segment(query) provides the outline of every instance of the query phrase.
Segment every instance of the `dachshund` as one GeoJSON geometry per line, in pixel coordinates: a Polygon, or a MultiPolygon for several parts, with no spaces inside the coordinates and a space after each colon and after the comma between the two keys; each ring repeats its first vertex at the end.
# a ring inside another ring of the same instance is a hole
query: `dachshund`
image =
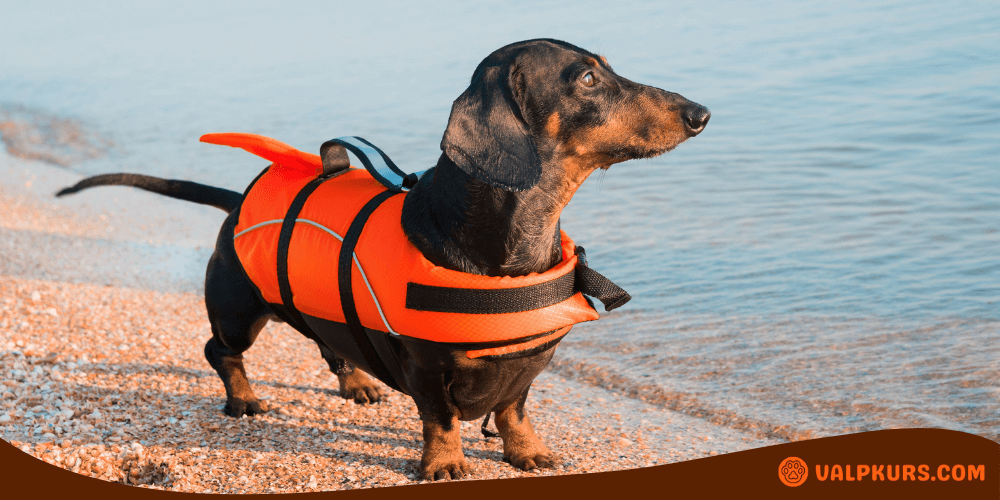
{"type": "MultiPolygon", "coordinates": [[[[488,55],[475,69],[469,86],[454,102],[440,146],[442,152],[435,166],[419,178],[404,199],[400,223],[406,237],[434,266],[484,276],[523,276],[548,270],[561,261],[560,214],[582,183],[593,172],[630,159],[656,157],[703,131],[711,115],[708,109],[677,94],[633,82],[616,74],[604,57],[559,40],[536,39],[509,44],[488,55]]],[[[404,384],[422,416],[424,444],[419,475],[424,479],[458,479],[470,472],[461,447],[460,422],[493,415],[503,444],[503,459],[518,469],[553,468],[559,461],[534,432],[524,406],[532,382],[552,358],[560,338],[510,355],[469,358],[463,350],[442,343],[393,341],[404,384]]],[[[205,347],[206,358],[222,379],[227,395],[225,414],[235,417],[266,412],[246,379],[242,356],[268,321],[289,321],[286,312],[262,300],[236,255],[233,236],[242,197],[239,193],[190,182],[166,180],[135,174],[111,174],[89,178],[56,194],[60,196],[98,185],[128,185],[185,200],[217,206],[231,213],[223,224],[206,274],[205,299],[213,335],[205,347]]],[[[341,395],[358,403],[376,403],[386,395],[370,375],[355,369],[343,350],[325,343],[307,329],[297,328],[318,344],[322,355],[338,378],[341,395]]]]}

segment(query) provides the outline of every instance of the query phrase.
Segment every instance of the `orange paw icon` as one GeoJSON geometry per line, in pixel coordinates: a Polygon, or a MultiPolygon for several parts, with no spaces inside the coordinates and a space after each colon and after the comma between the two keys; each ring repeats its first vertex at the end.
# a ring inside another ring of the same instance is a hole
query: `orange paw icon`
{"type": "Polygon", "coordinates": [[[779,479],[787,486],[792,487],[796,487],[804,483],[808,476],[808,471],[806,463],[801,459],[797,457],[788,457],[782,461],[779,467],[779,479]]]}

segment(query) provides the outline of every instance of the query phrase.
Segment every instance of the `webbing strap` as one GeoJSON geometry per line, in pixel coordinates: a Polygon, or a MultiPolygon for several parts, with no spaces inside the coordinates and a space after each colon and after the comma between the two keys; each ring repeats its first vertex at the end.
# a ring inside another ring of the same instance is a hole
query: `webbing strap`
{"type": "Polygon", "coordinates": [[[471,289],[433,286],[407,282],[406,308],[413,310],[471,314],[493,314],[514,313],[539,309],[562,302],[574,295],[574,272],[569,272],[551,281],[525,287],[502,289],[471,289]]]}
{"type": "Polygon", "coordinates": [[[524,287],[500,289],[474,289],[432,286],[414,283],[407,283],[406,308],[415,310],[453,313],[476,314],[497,314],[521,312],[539,309],[559,303],[570,298],[578,291],[601,300],[608,312],[628,302],[631,298],[627,292],[596,271],[588,267],[584,250],[577,246],[578,263],[575,270],[550,281],[524,287]]]}
{"type": "Polygon", "coordinates": [[[305,185],[294,198],[282,222],[278,240],[277,257],[277,277],[280,295],[282,302],[295,325],[303,328],[307,328],[306,324],[295,306],[288,276],[288,263],[289,245],[295,226],[297,217],[308,198],[320,185],[331,177],[317,177],[305,185]]]}
{"type": "Polygon", "coordinates": [[[384,364],[367,335],[358,315],[353,295],[352,278],[353,262],[352,258],[354,250],[369,217],[381,204],[397,193],[390,191],[383,191],[371,199],[354,218],[343,240],[339,256],[338,269],[338,283],[342,309],[349,330],[370,369],[376,377],[394,389],[401,392],[400,388],[384,364]]]}
{"type": "Polygon", "coordinates": [[[585,251],[582,246],[576,246],[576,253],[579,259],[575,271],[575,289],[597,299],[603,303],[606,311],[610,311],[619,307],[631,300],[631,296],[626,291],[598,272],[588,267],[585,251]]]}
{"type": "Polygon", "coordinates": [[[400,170],[384,152],[363,138],[355,136],[347,136],[333,139],[323,144],[324,148],[331,143],[340,144],[357,156],[370,174],[383,185],[392,191],[397,192],[409,191],[419,178],[422,172],[407,174],[400,170]]]}

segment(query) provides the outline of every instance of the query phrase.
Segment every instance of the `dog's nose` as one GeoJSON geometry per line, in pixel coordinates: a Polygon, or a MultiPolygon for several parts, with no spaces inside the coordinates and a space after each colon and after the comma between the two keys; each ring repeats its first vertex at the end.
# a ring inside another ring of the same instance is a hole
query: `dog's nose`
{"type": "Polygon", "coordinates": [[[710,110],[696,103],[692,103],[684,109],[683,114],[684,121],[688,129],[688,133],[692,136],[698,135],[704,128],[708,122],[711,116],[710,110]]]}

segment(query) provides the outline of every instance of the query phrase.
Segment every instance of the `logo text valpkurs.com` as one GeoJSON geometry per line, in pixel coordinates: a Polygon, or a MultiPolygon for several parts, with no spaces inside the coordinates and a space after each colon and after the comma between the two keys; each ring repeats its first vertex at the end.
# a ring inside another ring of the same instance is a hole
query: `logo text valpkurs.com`
{"type": "Polygon", "coordinates": [[[976,481],[985,481],[985,465],[964,465],[960,464],[950,465],[942,464],[935,467],[925,464],[914,465],[910,464],[879,465],[857,464],[835,465],[824,464],[815,466],[815,478],[820,481],[976,481]]]}

